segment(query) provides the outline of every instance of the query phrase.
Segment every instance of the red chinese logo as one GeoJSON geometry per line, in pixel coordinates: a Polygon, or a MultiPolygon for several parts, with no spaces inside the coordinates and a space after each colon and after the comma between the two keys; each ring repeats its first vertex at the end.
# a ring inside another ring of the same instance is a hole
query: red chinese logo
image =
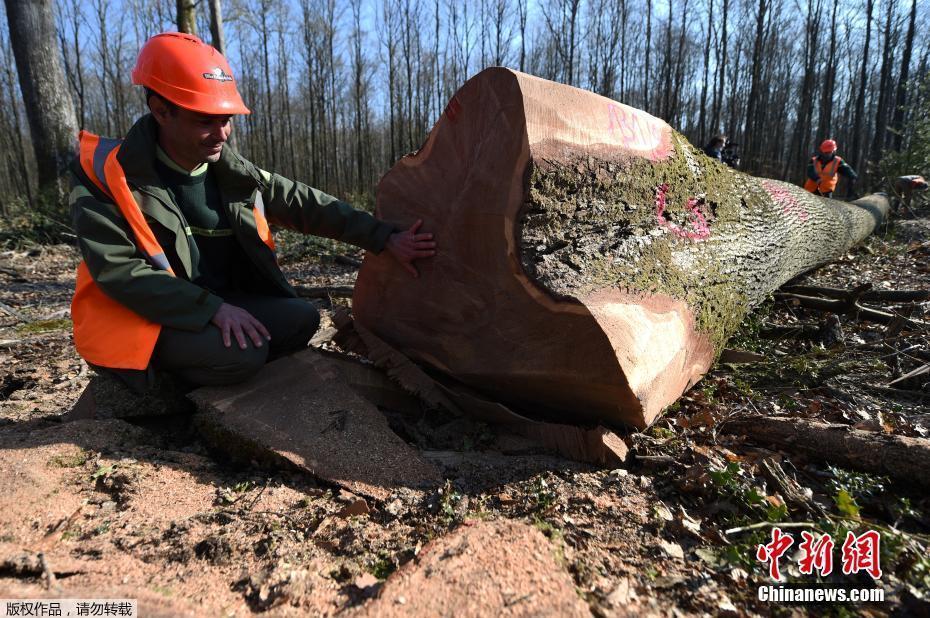
{"type": "Polygon", "coordinates": [[[848,575],[865,571],[874,579],[879,579],[882,574],[880,566],[880,536],[877,531],[871,530],[857,536],[852,532],[848,532],[846,539],[842,547],[842,567],[843,573],[848,575]]]}
{"type": "Polygon", "coordinates": [[[789,535],[783,534],[779,527],[772,528],[772,539],[770,543],[758,546],[756,556],[760,562],[770,562],[769,569],[771,578],[777,581],[781,579],[778,562],[780,558],[784,555],[794,542],[793,538],[789,535]]]}
{"type": "Polygon", "coordinates": [[[815,541],[815,536],[804,530],[801,534],[803,540],[799,547],[803,554],[799,562],[800,574],[811,575],[815,568],[821,576],[828,576],[833,570],[833,551],[835,544],[830,534],[825,534],[815,541]]]}
{"type": "MultiPolygon", "coordinates": [[[[880,566],[880,534],[876,531],[870,530],[857,536],[852,532],[848,532],[841,549],[842,557],[842,572],[846,575],[852,575],[864,571],[877,580],[883,575],[880,566]]],[[[801,554],[798,564],[800,573],[804,575],[812,575],[815,571],[821,576],[827,576],[833,572],[833,551],[836,545],[830,534],[815,537],[811,532],[801,531],[802,541],[799,547],[801,554]]],[[[756,558],[760,562],[769,563],[769,573],[772,580],[781,581],[779,560],[795,542],[790,534],[783,533],[779,527],[772,527],[771,542],[757,546],[756,558]]]]}

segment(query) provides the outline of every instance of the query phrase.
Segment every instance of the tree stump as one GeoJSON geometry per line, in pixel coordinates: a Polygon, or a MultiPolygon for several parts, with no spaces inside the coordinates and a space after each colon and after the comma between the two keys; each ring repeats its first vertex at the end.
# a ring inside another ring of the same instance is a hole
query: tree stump
{"type": "Polygon", "coordinates": [[[751,308],[792,277],[835,258],[869,235],[889,210],[884,196],[870,196],[852,204],[816,197],[791,184],[747,176],[703,155],[666,123],[646,113],[592,93],[501,68],[491,68],[472,78],[454,95],[421,149],[399,160],[378,185],[378,216],[404,226],[422,218],[439,243],[437,257],[417,263],[421,276],[415,280],[385,254],[366,256],[352,299],[355,319],[411,358],[536,417],[563,422],[604,422],[645,427],[707,371],[717,354],[751,308]]]}

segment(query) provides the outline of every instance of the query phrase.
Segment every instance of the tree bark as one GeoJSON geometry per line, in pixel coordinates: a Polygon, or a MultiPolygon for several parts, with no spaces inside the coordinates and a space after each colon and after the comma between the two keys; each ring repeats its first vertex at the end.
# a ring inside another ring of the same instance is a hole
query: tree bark
{"type": "Polygon", "coordinates": [[[196,25],[196,4],[194,0],[177,0],[177,24],[179,32],[195,35],[197,34],[196,25]]]}
{"type": "Polygon", "coordinates": [[[867,236],[888,211],[887,198],[871,196],[854,205],[812,196],[794,185],[749,177],[705,157],[665,123],[645,113],[588,92],[503,69],[489,69],[470,80],[455,94],[456,106],[439,119],[421,150],[400,160],[378,185],[378,215],[403,227],[421,218],[440,246],[438,257],[418,263],[421,277],[414,279],[389,257],[368,255],[358,278],[352,306],[357,320],[400,351],[492,396],[550,420],[603,421],[645,427],[704,374],[748,311],[790,278],[836,257],[867,236]]]}
{"type": "Polygon", "coordinates": [[[714,0],[709,0],[707,29],[705,34],[704,51],[703,82],[701,87],[699,121],[698,125],[699,129],[699,143],[704,144],[709,136],[706,125],[707,94],[709,71],[709,64],[713,25],[713,16],[714,0]]]}
{"type": "Polygon", "coordinates": [[[852,135],[852,143],[850,159],[855,163],[855,167],[861,167],[862,157],[861,146],[864,142],[864,129],[862,125],[864,118],[865,96],[866,90],[869,59],[869,50],[871,38],[871,23],[874,0],[867,0],[866,9],[866,36],[864,45],[858,87],[858,93],[856,97],[852,135]]]}
{"type": "Polygon", "coordinates": [[[762,68],[762,56],[765,31],[764,25],[767,11],[769,6],[765,0],[759,0],[756,21],[756,32],[754,42],[750,74],[750,89],[747,101],[745,128],[743,138],[744,158],[750,161],[756,162],[756,138],[755,131],[757,127],[757,117],[761,89],[760,76],[762,68]]]}
{"type": "Polygon", "coordinates": [[[78,129],[74,106],[63,70],[57,41],[51,0],[5,0],[10,36],[37,163],[40,192],[50,192],[57,203],[63,203],[68,191],[63,175],[76,153],[76,137],[78,129]]]}
{"type": "Polygon", "coordinates": [[[211,38],[212,44],[219,52],[225,56],[225,41],[222,12],[221,0],[209,0],[210,24],[211,38]]]}
{"type": "MultiPolygon", "coordinates": [[[[792,144],[791,155],[786,162],[790,162],[791,168],[795,170],[803,170],[810,151],[810,124],[813,112],[814,84],[817,54],[820,49],[819,38],[821,5],[810,2],[808,6],[808,13],[805,25],[805,67],[800,96],[800,101],[792,144]]],[[[792,176],[802,178],[802,174],[795,172],[792,176]]],[[[787,175],[788,170],[783,170],[782,175],[787,175]]]]}
{"type": "Polygon", "coordinates": [[[832,125],[833,103],[836,67],[836,28],[838,3],[832,2],[829,53],[823,71],[823,87],[821,95],[821,104],[820,117],[818,125],[820,133],[823,139],[832,139],[832,125]]]}
{"type": "Polygon", "coordinates": [[[888,103],[892,96],[891,87],[891,75],[893,59],[893,40],[898,37],[892,30],[892,23],[895,11],[895,4],[894,0],[888,0],[884,37],[882,62],[880,74],[880,82],[877,94],[878,101],[876,111],[874,133],[871,147],[867,159],[871,164],[864,171],[872,175],[882,155],[885,146],[888,127],[888,103]]]}
{"type": "Polygon", "coordinates": [[[905,110],[907,99],[909,72],[912,54],[917,10],[917,0],[913,0],[910,13],[908,29],[901,64],[901,68],[898,83],[892,125],[894,129],[894,136],[893,141],[895,150],[900,150],[902,145],[904,128],[905,110]]]}
{"type": "Polygon", "coordinates": [[[908,484],[916,483],[930,489],[930,476],[926,475],[930,467],[930,440],[881,434],[876,432],[854,429],[846,425],[829,424],[795,418],[753,417],[725,423],[721,429],[727,433],[747,436],[761,443],[781,447],[791,452],[803,454],[813,460],[887,476],[908,484]]]}
{"type": "MultiPolygon", "coordinates": [[[[724,94],[724,89],[726,77],[727,55],[729,1],[730,0],[723,0],[722,7],[722,28],[720,46],[722,50],[718,58],[718,65],[717,69],[719,76],[719,82],[716,87],[716,91],[714,104],[713,125],[713,133],[721,129],[720,125],[724,94]]],[[[733,130],[732,127],[727,130],[733,130]]]]}

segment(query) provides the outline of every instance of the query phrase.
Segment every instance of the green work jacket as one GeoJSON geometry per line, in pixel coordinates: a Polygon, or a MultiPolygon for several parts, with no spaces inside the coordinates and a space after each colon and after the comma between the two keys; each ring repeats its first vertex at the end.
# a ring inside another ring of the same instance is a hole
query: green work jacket
{"type": "MultiPolygon", "coordinates": [[[[104,293],[145,318],[168,327],[197,332],[207,325],[224,299],[190,281],[197,247],[184,215],[155,172],[157,123],[149,113],[137,121],[129,131],[117,155],[135,199],[172,265],[180,264],[174,275],[151,267],[137,247],[129,226],[116,207],[84,174],[79,163],[72,165],[75,180],[69,202],[79,247],[91,275],[104,293]]],[[[274,252],[259,239],[253,211],[257,191],[261,193],[269,224],[342,241],[379,253],[395,227],[307,185],[264,171],[243,158],[226,144],[217,163],[211,163],[229,223],[247,259],[247,272],[236,274],[245,292],[294,298],[296,294],[279,267],[274,252]]]]}

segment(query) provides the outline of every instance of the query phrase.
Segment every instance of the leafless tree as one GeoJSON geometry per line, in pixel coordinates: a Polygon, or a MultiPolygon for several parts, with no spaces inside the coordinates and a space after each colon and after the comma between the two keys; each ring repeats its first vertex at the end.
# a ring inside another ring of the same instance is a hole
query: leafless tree
{"type": "Polygon", "coordinates": [[[40,191],[48,192],[61,202],[67,191],[67,184],[62,177],[75,153],[75,136],[77,132],[77,119],[62,65],[61,56],[56,48],[57,38],[51,0],[5,0],[10,37],[36,161],[40,191]]]}

